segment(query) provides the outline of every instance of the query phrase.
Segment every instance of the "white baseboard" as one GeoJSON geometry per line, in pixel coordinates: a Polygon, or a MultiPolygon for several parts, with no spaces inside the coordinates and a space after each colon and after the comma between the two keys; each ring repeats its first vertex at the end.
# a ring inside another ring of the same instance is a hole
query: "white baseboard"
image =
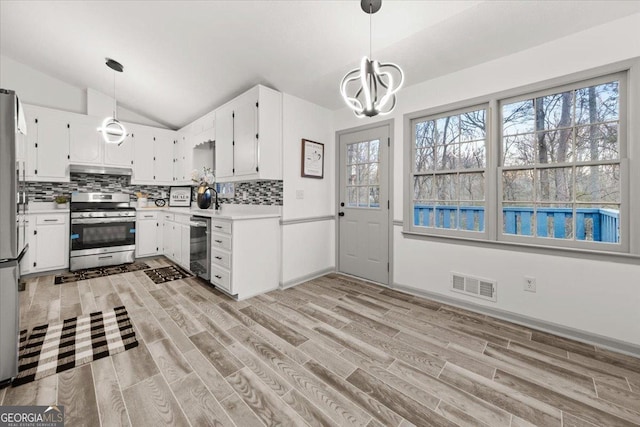
{"type": "Polygon", "coordinates": [[[489,307],[471,302],[465,301],[449,296],[431,292],[395,283],[392,289],[418,296],[494,317],[527,327],[578,341],[630,355],[636,357],[640,357],[640,346],[635,344],[596,334],[585,331],[508,311],[489,307]]]}
{"type": "Polygon", "coordinates": [[[281,282],[279,288],[282,289],[286,289],[308,281],[336,271],[335,267],[332,266],[327,268],[310,273],[303,276],[298,277],[294,279],[287,280],[286,282],[281,282]]]}

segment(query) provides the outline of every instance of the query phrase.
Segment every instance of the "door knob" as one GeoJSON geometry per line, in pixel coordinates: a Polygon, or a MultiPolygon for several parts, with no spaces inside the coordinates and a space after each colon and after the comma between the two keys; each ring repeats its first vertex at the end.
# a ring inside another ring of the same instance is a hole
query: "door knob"
{"type": "Polygon", "coordinates": [[[345,213],[344,212],[340,212],[339,211],[338,216],[342,216],[341,217],[345,215],[345,213]]]}

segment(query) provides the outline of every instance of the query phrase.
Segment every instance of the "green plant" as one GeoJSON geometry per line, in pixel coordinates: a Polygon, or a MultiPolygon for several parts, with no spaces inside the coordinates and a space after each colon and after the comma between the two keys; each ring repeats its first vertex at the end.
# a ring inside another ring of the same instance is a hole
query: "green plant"
{"type": "Polygon", "coordinates": [[[69,198],[68,196],[64,195],[59,195],[55,197],[55,203],[60,204],[65,204],[68,202],[69,198]]]}

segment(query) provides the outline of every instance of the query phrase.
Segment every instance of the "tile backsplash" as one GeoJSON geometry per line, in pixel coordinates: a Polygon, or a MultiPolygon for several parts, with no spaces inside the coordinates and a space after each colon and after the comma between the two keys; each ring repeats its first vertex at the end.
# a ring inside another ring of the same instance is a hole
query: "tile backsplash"
{"type": "Polygon", "coordinates": [[[283,180],[266,180],[264,181],[258,181],[236,182],[235,187],[234,197],[219,198],[219,202],[226,204],[238,204],[261,205],[274,205],[283,206],[283,180]]]}
{"type": "MultiPolygon", "coordinates": [[[[67,183],[53,182],[28,182],[27,185],[30,201],[37,202],[52,202],[57,195],[68,195],[74,191],[87,192],[120,193],[130,194],[130,201],[136,201],[135,192],[147,193],[150,201],[161,198],[163,191],[168,196],[170,186],[134,185],[130,183],[131,176],[94,174],[71,173],[71,182],[67,183]]],[[[283,205],[283,181],[279,180],[271,181],[251,181],[235,183],[235,198],[220,198],[218,202],[228,204],[283,205]]]]}

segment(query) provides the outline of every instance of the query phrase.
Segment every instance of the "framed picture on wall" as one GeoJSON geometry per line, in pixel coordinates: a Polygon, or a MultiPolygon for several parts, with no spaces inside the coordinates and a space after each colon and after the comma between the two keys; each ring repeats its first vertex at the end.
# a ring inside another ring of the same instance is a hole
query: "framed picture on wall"
{"type": "Polygon", "coordinates": [[[304,177],[322,179],[324,174],[324,144],[304,139],[302,139],[302,167],[301,176],[304,177]]]}

